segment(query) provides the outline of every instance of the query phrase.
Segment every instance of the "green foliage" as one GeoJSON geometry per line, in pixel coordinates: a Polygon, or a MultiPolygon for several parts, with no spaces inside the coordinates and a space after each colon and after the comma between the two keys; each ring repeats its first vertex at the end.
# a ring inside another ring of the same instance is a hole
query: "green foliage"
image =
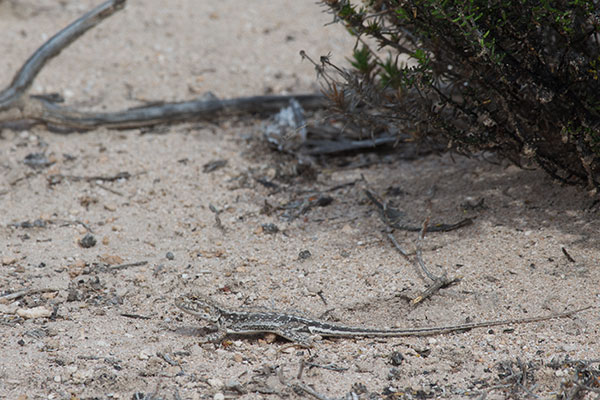
{"type": "Polygon", "coordinates": [[[391,55],[389,55],[385,62],[379,64],[380,70],[380,74],[379,74],[381,82],[384,87],[390,87],[396,89],[406,82],[402,79],[404,75],[402,71],[398,66],[396,60],[393,59],[391,55]]]}
{"type": "Polygon", "coordinates": [[[391,131],[427,130],[429,136],[442,135],[459,151],[470,152],[486,149],[496,151],[515,161],[524,155],[533,159],[554,177],[568,183],[583,183],[598,188],[600,167],[600,22],[599,0],[468,0],[464,1],[444,0],[323,0],[353,35],[369,38],[390,55],[384,60],[367,46],[354,52],[351,63],[355,70],[351,76],[343,76],[349,92],[367,101],[371,108],[352,116],[358,123],[362,117],[366,125],[374,126],[373,121],[377,120],[391,131]]]}
{"type": "Polygon", "coordinates": [[[353,52],[353,57],[350,61],[351,65],[361,74],[366,75],[370,75],[372,71],[376,66],[376,64],[372,62],[372,57],[371,53],[367,47],[365,45],[360,49],[358,49],[353,52]]]}

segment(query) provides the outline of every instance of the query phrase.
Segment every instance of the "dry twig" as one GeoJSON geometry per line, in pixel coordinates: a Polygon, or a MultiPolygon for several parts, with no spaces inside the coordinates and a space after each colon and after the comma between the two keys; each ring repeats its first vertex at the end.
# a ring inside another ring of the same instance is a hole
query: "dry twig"
{"type": "MultiPolygon", "coordinates": [[[[378,194],[371,190],[365,188],[365,194],[377,208],[381,217],[385,224],[395,229],[407,231],[420,232],[423,227],[404,223],[405,213],[391,206],[381,198],[378,194]]],[[[445,232],[455,230],[472,224],[474,220],[467,218],[453,224],[439,223],[432,224],[428,229],[429,232],[445,232]]]]}
{"type": "Polygon", "coordinates": [[[441,276],[437,276],[430,272],[422,258],[422,254],[421,243],[426,232],[428,220],[427,218],[424,222],[416,244],[416,252],[414,260],[410,258],[409,254],[401,247],[395,238],[392,233],[388,233],[388,237],[394,246],[406,260],[412,263],[416,268],[421,270],[433,283],[424,291],[418,296],[411,301],[411,305],[415,305],[430,297],[442,288],[448,287],[450,285],[459,281],[462,277],[457,277],[449,278],[445,272],[441,276]]]}
{"type": "Polygon", "coordinates": [[[51,292],[58,292],[62,289],[54,288],[42,288],[38,289],[26,289],[22,290],[12,293],[0,296],[0,304],[4,304],[22,297],[24,297],[36,294],[51,292]]]}

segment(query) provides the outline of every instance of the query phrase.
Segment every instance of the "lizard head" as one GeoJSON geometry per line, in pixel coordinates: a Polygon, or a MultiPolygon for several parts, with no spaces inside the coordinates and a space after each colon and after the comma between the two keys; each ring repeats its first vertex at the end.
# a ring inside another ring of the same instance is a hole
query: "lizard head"
{"type": "Polygon", "coordinates": [[[182,310],[203,320],[213,322],[217,322],[221,315],[219,308],[214,302],[199,294],[191,293],[186,295],[180,296],[175,300],[175,305],[182,310]]]}

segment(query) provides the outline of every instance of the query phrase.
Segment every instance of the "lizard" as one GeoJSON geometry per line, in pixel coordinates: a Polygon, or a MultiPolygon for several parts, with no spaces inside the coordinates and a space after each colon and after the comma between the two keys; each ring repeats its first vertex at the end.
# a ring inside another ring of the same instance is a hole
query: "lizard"
{"type": "Polygon", "coordinates": [[[238,309],[227,307],[198,293],[191,293],[177,297],[175,304],[179,309],[200,319],[214,324],[217,328],[215,332],[205,336],[205,343],[219,343],[228,335],[238,335],[264,333],[272,333],[277,335],[306,348],[313,347],[311,336],[318,335],[325,337],[393,337],[434,335],[485,327],[536,322],[559,318],[564,318],[590,308],[591,306],[543,316],[467,323],[457,325],[430,327],[383,329],[359,327],[336,324],[292,313],[263,309],[242,308],[238,309]]]}

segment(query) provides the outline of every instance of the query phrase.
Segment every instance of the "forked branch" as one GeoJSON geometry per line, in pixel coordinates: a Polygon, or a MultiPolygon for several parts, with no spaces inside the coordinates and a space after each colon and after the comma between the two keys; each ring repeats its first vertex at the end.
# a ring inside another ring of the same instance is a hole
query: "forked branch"
{"type": "Polygon", "coordinates": [[[0,124],[8,122],[25,121],[78,130],[88,130],[100,127],[122,129],[140,127],[160,124],[212,118],[218,113],[241,113],[272,112],[288,105],[293,97],[306,109],[323,108],[327,102],[324,96],[312,94],[281,96],[255,96],[222,100],[218,99],[185,101],[137,107],[120,111],[99,113],[87,112],[60,106],[45,97],[33,96],[28,93],[35,78],[48,62],[87,31],[126,6],[126,0],[109,0],[85,14],[52,37],[37,50],[33,54],[18,71],[10,85],[0,93],[0,124]]]}

